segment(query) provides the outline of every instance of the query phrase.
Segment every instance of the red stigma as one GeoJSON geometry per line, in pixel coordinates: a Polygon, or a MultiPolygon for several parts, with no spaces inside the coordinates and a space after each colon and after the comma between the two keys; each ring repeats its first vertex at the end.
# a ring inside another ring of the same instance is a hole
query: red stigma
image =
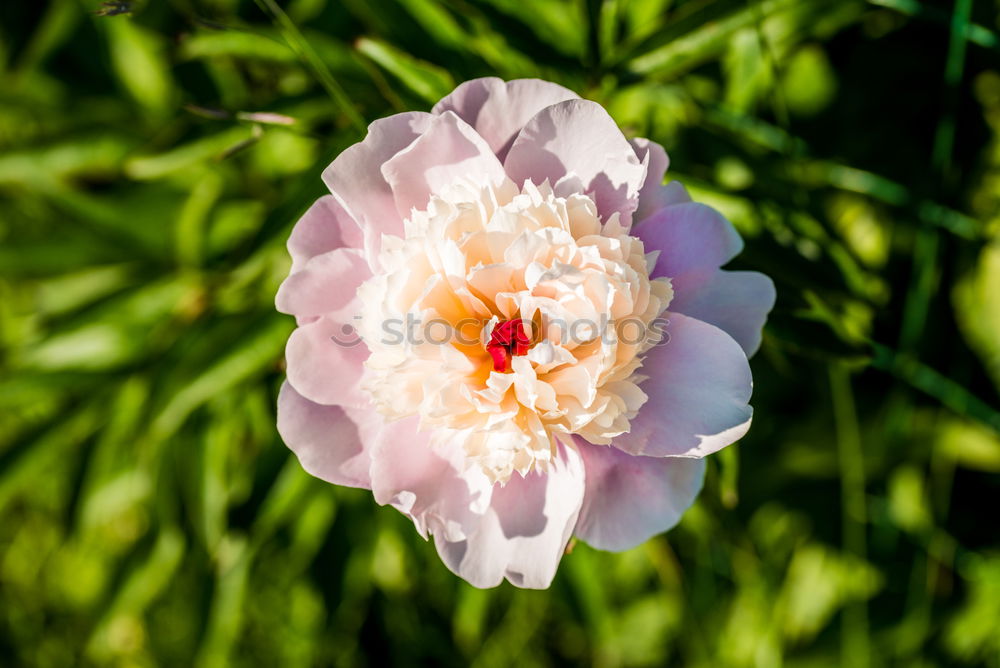
{"type": "Polygon", "coordinates": [[[521,319],[514,319],[499,322],[492,331],[490,340],[486,347],[493,360],[495,372],[506,372],[510,370],[510,364],[512,356],[524,355],[528,352],[530,345],[530,340],[521,319]]]}

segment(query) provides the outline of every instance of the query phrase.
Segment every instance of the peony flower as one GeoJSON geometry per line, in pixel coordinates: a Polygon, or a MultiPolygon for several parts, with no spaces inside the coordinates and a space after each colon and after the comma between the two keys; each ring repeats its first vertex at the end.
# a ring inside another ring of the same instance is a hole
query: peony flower
{"type": "Polygon", "coordinates": [[[742,241],[730,223],[710,207],[693,202],[679,182],[662,185],[669,159],[661,146],[644,139],[627,140],[603,107],[548,81],[486,78],[465,82],[428,112],[402,113],[373,122],[365,139],[341,153],[322,175],[331,193],[317,201],[296,224],[288,243],[293,268],[277,294],[277,308],[298,320],[286,350],[288,378],[278,397],[278,429],[307,472],[332,483],[371,489],[376,500],[409,516],[422,536],[431,536],[446,567],[477,587],[497,586],[505,578],[519,587],[548,587],[572,535],[604,551],[628,549],[675,525],[701,489],[706,456],[741,438],[751,425],[751,374],[747,359],[759,345],[763,323],[774,301],[773,284],[763,274],[719,269],[742,250],[742,241]]]}

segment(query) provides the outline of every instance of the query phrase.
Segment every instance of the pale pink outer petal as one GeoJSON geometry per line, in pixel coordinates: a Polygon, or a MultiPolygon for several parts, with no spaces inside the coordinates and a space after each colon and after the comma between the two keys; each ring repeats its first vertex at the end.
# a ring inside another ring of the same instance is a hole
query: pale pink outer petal
{"type": "Polygon", "coordinates": [[[383,164],[414,141],[425,131],[434,116],[424,112],[406,112],[377,120],[370,124],[367,135],[364,140],[345,149],[323,172],[322,178],[340,204],[357,222],[365,233],[370,260],[378,251],[378,242],[382,233],[402,236],[403,222],[397,210],[389,185],[383,177],[381,169],[383,164]]]}
{"type": "Polygon", "coordinates": [[[532,117],[546,107],[567,100],[580,98],[573,91],[553,83],[537,79],[518,79],[505,82],[497,77],[487,77],[464,82],[434,106],[431,112],[438,115],[450,110],[475,129],[486,141],[501,161],[505,158],[517,134],[532,117]]]}
{"type": "Polygon", "coordinates": [[[638,202],[638,193],[645,180],[646,169],[614,121],[600,104],[587,100],[569,100],[545,108],[530,120],[517,136],[504,162],[508,175],[520,186],[528,179],[538,184],[547,179],[554,185],[565,176],[576,176],[585,191],[594,198],[601,216],[606,219],[615,212],[621,213],[623,225],[627,227],[638,202]]]}
{"type": "Polygon", "coordinates": [[[743,249],[743,243],[738,233],[729,221],[713,208],[697,202],[687,202],[668,206],[635,227],[632,233],[643,241],[646,252],[661,251],[650,277],[654,278],[664,276],[676,278],[690,272],[702,273],[706,276],[736,256],[743,249]]]}
{"type": "Polygon", "coordinates": [[[499,185],[506,177],[503,167],[483,138],[470,126],[452,112],[448,111],[433,117],[421,136],[382,165],[381,173],[391,189],[399,216],[406,219],[413,209],[425,209],[431,196],[447,186],[463,180],[479,188],[487,183],[499,185]]]}
{"type": "Polygon", "coordinates": [[[647,175],[639,194],[638,207],[633,217],[634,222],[640,222],[668,204],[663,194],[663,179],[669,166],[669,158],[664,148],[659,144],[648,139],[639,137],[629,140],[637,156],[641,162],[647,162],[647,175]]]}
{"type": "Polygon", "coordinates": [[[496,587],[505,578],[520,587],[545,588],[550,584],[576,522],[583,497],[584,473],[582,459],[573,447],[561,446],[559,456],[548,473],[533,473],[523,478],[516,474],[504,485],[490,483],[477,471],[461,472],[461,445],[456,443],[450,454],[430,445],[426,434],[416,430],[417,419],[410,418],[385,424],[378,434],[373,448],[372,487],[377,503],[392,505],[411,518],[421,535],[433,534],[441,558],[449,569],[476,587],[496,587]]]}
{"type": "Polygon", "coordinates": [[[353,329],[353,325],[345,318],[340,317],[324,316],[293,331],[286,346],[287,377],[289,382],[299,394],[317,404],[362,407],[369,405],[367,394],[362,391],[360,385],[369,351],[353,329]]]}
{"type": "Polygon", "coordinates": [[[411,518],[420,534],[456,532],[473,516],[472,506],[476,503],[478,495],[489,494],[489,489],[473,493],[465,479],[459,475],[457,464],[431,445],[427,431],[419,431],[419,417],[407,418],[383,423],[373,438],[372,490],[376,502],[382,505],[391,505],[411,518]]]}
{"type": "Polygon", "coordinates": [[[659,251],[659,256],[650,277],[671,277],[674,296],[670,306],[671,311],[691,316],[716,326],[728,333],[741,345],[748,356],[752,355],[760,345],[762,328],[775,301],[774,282],[758,272],[733,272],[717,269],[742,251],[743,243],[733,225],[712,207],[691,201],[685,189],[676,181],[663,187],[659,195],[672,202],[633,228],[633,233],[643,241],[646,252],[659,251]]]}
{"type": "Polygon", "coordinates": [[[303,215],[293,228],[287,243],[287,247],[292,258],[292,273],[300,271],[307,261],[316,256],[340,248],[363,248],[363,233],[357,223],[332,195],[325,195],[317,200],[303,215]]]}
{"type": "Polygon", "coordinates": [[[717,327],[678,313],[667,312],[666,339],[647,353],[639,373],[648,378],[639,385],[649,398],[632,421],[630,431],[613,439],[614,446],[634,455],[700,457],[710,454],[741,438],[749,428],[753,410],[748,404],[752,391],[752,378],[746,354],[734,339],[717,327]]]}
{"type": "Polygon", "coordinates": [[[629,549],[676,525],[685,511],[691,506],[702,487],[706,460],[675,457],[648,457],[631,455],[613,447],[592,444],[576,439],[585,467],[586,492],[574,535],[597,549],[616,551],[629,549]]]}
{"type": "Polygon", "coordinates": [[[684,314],[716,326],[726,332],[740,344],[748,357],[753,355],[759,347],[762,336],[762,329],[769,313],[775,304],[776,294],[773,281],[765,275],[758,272],[717,270],[706,278],[695,276],[690,281],[683,278],[674,281],[674,298],[670,305],[671,311],[684,314]]]}
{"type": "Polygon", "coordinates": [[[517,587],[543,589],[550,585],[578,518],[584,494],[585,476],[582,458],[573,446],[560,445],[559,455],[546,473],[533,472],[523,477],[516,474],[503,486],[494,486],[490,506],[462,541],[448,541],[442,536],[435,536],[439,554],[449,569],[475,586],[483,588],[496,586],[505,578],[517,587]]]}
{"type": "Polygon", "coordinates": [[[280,286],[275,301],[278,311],[305,318],[323,315],[342,308],[354,298],[359,286],[372,275],[368,264],[360,250],[353,248],[339,248],[311,258],[300,270],[289,275],[280,286]]]}
{"type": "Polygon", "coordinates": [[[677,180],[668,182],[666,185],[661,186],[655,193],[655,199],[658,201],[660,208],[677,204],[685,203],[693,201],[686,188],[677,180]]]}
{"type": "Polygon", "coordinates": [[[316,404],[301,395],[286,381],[282,386],[278,397],[277,428],[283,440],[296,455],[302,466],[308,473],[333,484],[371,489],[370,467],[371,463],[369,446],[372,431],[382,420],[373,410],[363,410],[316,404]]]}

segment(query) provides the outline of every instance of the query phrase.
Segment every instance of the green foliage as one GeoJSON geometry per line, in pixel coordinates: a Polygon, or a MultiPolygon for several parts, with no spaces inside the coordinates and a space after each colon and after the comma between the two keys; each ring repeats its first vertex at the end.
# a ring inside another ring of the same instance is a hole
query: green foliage
{"type": "Polygon", "coordinates": [[[99,0],[0,3],[0,665],[26,666],[111,665],[683,665],[687,666],[1000,665],[1000,561],[995,508],[1000,468],[1000,44],[992,3],[897,0],[286,0],[188,0],[128,3],[128,13],[103,12],[99,0]],[[606,105],[627,132],[662,142],[672,157],[671,175],[732,219],[748,243],[734,266],[762,270],[776,279],[779,298],[754,365],[756,425],[742,443],[711,459],[705,492],[676,530],[620,555],[573,545],[550,591],[476,590],[452,576],[398,512],[377,507],[365,491],[331,487],[306,475],[275,434],[274,406],[291,319],[273,310],[273,294],[290,265],[283,244],[296,218],[323,191],[320,170],[374,119],[405,109],[427,109],[458,82],[480,75],[552,79],[606,105]]]}

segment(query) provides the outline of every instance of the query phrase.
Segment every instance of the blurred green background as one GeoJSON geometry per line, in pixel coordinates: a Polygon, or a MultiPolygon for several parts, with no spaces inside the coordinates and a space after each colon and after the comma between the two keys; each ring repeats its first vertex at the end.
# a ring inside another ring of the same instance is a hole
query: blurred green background
{"type": "Polygon", "coordinates": [[[98,0],[0,1],[0,666],[442,665],[931,666],[1000,665],[1000,6],[995,0],[171,0],[101,5],[98,0]],[[704,493],[676,530],[618,556],[576,544],[549,591],[475,590],[450,574],[403,516],[375,505],[368,491],[332,487],[306,475],[275,434],[274,404],[292,319],[274,312],[272,296],[290,264],[283,245],[296,218],[323,190],[319,172],[339,151],[362,138],[366,122],[401,110],[425,109],[464,79],[489,75],[552,79],[606,105],[627,133],[655,138],[672,156],[672,176],[731,217],[748,242],[736,265],[774,276],[780,296],[754,367],[756,419],[745,441],[712,457],[704,493]]]}

